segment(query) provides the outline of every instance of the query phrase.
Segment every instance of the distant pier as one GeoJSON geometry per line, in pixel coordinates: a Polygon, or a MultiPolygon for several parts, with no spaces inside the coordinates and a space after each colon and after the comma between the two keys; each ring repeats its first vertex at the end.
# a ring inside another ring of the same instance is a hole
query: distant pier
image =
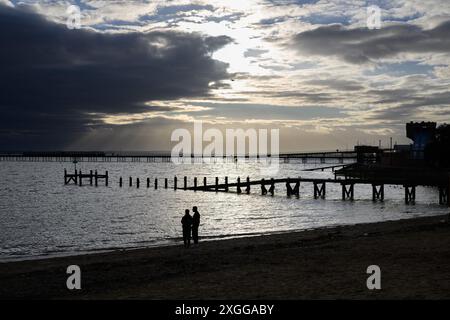
{"type": "MultiPolygon", "coordinates": [[[[87,152],[22,152],[20,153],[0,153],[0,161],[43,162],[72,162],[75,160],[78,162],[98,162],[141,163],[151,163],[156,162],[161,163],[173,161],[170,153],[144,153],[140,154],[128,153],[87,152]]],[[[255,160],[270,159],[278,159],[283,162],[289,162],[290,159],[300,159],[306,164],[310,160],[314,160],[319,163],[326,163],[331,160],[338,163],[342,164],[347,160],[357,161],[357,152],[351,151],[326,151],[324,152],[281,153],[275,156],[269,155],[260,156],[244,155],[207,156],[188,154],[190,155],[181,155],[175,159],[180,162],[184,161],[189,162],[199,163],[207,159],[214,163],[216,161],[223,160],[231,162],[249,159],[255,160]]]]}

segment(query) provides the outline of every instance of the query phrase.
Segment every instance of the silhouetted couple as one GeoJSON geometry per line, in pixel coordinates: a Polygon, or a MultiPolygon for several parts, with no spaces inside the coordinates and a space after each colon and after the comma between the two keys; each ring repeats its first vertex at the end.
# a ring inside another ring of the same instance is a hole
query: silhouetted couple
{"type": "Polygon", "coordinates": [[[191,234],[194,242],[194,244],[198,244],[198,230],[200,223],[200,215],[198,211],[196,206],[194,206],[193,209],[193,216],[191,216],[188,209],[185,210],[185,214],[181,220],[182,225],[183,229],[183,239],[185,248],[188,248],[190,246],[191,234]]]}

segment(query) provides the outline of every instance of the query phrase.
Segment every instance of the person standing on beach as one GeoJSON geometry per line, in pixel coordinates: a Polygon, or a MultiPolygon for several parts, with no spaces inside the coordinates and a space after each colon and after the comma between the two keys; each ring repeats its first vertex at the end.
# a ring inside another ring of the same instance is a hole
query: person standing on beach
{"type": "Polygon", "coordinates": [[[181,222],[183,230],[183,239],[185,248],[187,248],[190,246],[191,232],[193,220],[190,214],[188,209],[186,209],[185,212],[185,214],[181,220],[181,222]]]}
{"type": "Polygon", "coordinates": [[[200,215],[198,211],[197,206],[194,206],[193,209],[194,214],[193,215],[192,235],[194,243],[194,244],[198,244],[198,230],[200,223],[200,215]]]}

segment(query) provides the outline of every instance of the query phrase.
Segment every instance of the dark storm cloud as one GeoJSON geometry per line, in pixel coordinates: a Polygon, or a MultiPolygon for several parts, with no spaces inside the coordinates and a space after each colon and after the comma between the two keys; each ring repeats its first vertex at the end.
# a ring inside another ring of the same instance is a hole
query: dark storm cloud
{"type": "Polygon", "coordinates": [[[167,100],[185,97],[205,96],[209,94],[209,83],[219,84],[230,76],[227,72],[227,65],[211,58],[211,53],[232,41],[227,37],[204,37],[197,34],[174,32],[160,32],[117,34],[105,34],[84,30],[69,30],[66,26],[53,23],[36,14],[0,5],[0,89],[0,123],[2,133],[0,148],[8,147],[17,140],[9,139],[32,132],[37,140],[40,133],[60,137],[61,141],[91,125],[100,125],[99,114],[114,114],[148,112],[159,108],[146,106],[145,102],[161,99],[167,100]]]}
{"type": "Polygon", "coordinates": [[[293,39],[292,46],[301,53],[326,56],[335,56],[344,60],[350,63],[358,64],[365,63],[379,59],[392,57],[402,53],[446,53],[450,52],[450,20],[432,29],[425,30],[418,26],[405,24],[389,26],[376,30],[372,30],[365,28],[347,29],[340,25],[323,26],[313,30],[303,32],[296,35],[293,39]]]}

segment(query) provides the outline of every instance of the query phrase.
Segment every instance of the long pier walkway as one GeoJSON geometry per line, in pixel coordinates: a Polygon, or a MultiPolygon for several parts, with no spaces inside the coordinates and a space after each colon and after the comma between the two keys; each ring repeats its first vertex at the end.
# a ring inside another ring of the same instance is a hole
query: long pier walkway
{"type": "MultiPolygon", "coordinates": [[[[172,188],[176,190],[215,192],[233,192],[239,194],[250,194],[252,187],[255,187],[260,190],[261,195],[274,195],[276,190],[277,185],[285,185],[285,192],[288,197],[294,196],[300,197],[300,183],[308,183],[312,184],[315,199],[321,198],[326,199],[327,184],[340,184],[342,189],[342,200],[354,200],[355,186],[363,184],[372,186],[372,201],[384,201],[385,197],[385,185],[403,186],[404,190],[406,204],[414,204],[416,199],[416,188],[419,186],[431,186],[436,187],[439,191],[439,204],[450,206],[450,181],[441,180],[439,181],[429,181],[410,179],[406,180],[396,179],[366,179],[348,178],[342,179],[336,178],[332,179],[302,178],[276,178],[252,180],[248,177],[243,181],[239,176],[236,182],[229,182],[228,176],[224,178],[223,183],[219,183],[219,177],[215,177],[214,183],[209,184],[206,177],[204,177],[201,185],[196,177],[193,178],[193,185],[188,185],[188,179],[185,175],[180,186],[177,175],[171,181],[170,188],[168,178],[163,179],[163,189],[172,188]]],[[[141,184],[139,178],[134,179],[129,177],[129,187],[135,186],[139,188],[141,184]]],[[[147,177],[146,182],[146,188],[151,188],[151,180],[147,177]]],[[[155,177],[153,187],[158,190],[158,178],[155,177]]],[[[119,182],[119,187],[123,188],[124,182],[121,176],[119,182]]]]}

